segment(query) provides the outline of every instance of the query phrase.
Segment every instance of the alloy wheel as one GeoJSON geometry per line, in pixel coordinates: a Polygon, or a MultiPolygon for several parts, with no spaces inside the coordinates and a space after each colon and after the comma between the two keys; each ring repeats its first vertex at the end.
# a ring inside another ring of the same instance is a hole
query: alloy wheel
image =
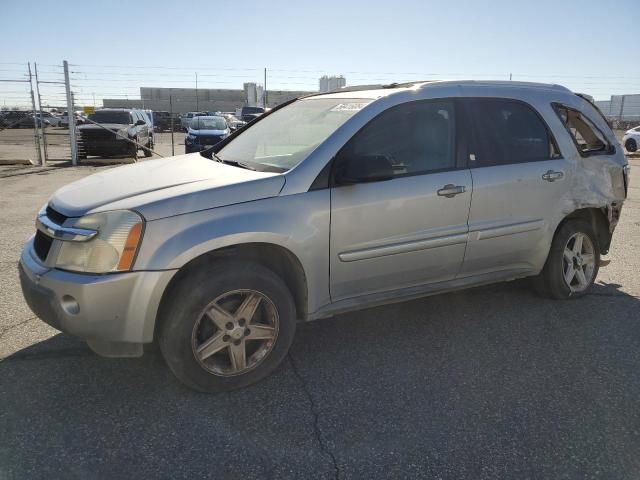
{"type": "Polygon", "coordinates": [[[192,334],[192,347],[195,358],[204,369],[213,374],[223,376],[231,376],[243,374],[259,365],[267,356],[275,343],[279,328],[279,319],[277,309],[271,300],[261,292],[246,289],[230,291],[221,295],[208,305],[200,315],[194,326],[192,334]]]}
{"type": "Polygon", "coordinates": [[[572,292],[581,292],[587,289],[592,282],[595,270],[595,255],[593,243],[588,236],[583,233],[579,232],[571,236],[564,247],[563,256],[563,271],[564,281],[572,292]]]}

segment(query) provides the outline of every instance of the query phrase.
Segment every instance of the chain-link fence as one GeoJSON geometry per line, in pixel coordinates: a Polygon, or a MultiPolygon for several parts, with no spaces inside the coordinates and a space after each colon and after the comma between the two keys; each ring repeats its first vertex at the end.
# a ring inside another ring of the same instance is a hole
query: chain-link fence
{"type": "MultiPolygon", "coordinates": [[[[33,78],[30,64],[6,63],[0,65],[0,86],[2,94],[0,112],[0,161],[16,161],[37,164],[42,161],[39,145],[40,143],[39,130],[41,120],[35,114],[35,98],[33,90],[33,78]]],[[[42,126],[46,128],[46,123],[42,126]]]]}
{"type": "Polygon", "coordinates": [[[79,64],[61,62],[57,64],[0,64],[0,99],[2,111],[0,118],[0,160],[27,160],[33,163],[86,162],[106,158],[127,161],[173,155],[205,148],[270,108],[292,98],[315,92],[356,85],[378,85],[415,80],[464,79],[496,79],[561,83],[576,91],[590,95],[615,129],[624,130],[640,124],[640,93],[640,77],[629,76],[530,74],[507,73],[497,74],[416,72],[373,72],[349,71],[333,76],[324,69],[273,69],[261,67],[238,67],[204,66],[186,67],[79,64]],[[208,115],[224,116],[227,128],[215,134],[187,131],[195,118],[208,115]]]}

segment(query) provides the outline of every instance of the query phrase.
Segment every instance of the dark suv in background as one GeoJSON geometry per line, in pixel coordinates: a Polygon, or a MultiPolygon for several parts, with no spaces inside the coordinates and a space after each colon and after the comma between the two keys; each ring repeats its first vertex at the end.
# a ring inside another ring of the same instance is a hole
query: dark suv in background
{"type": "MultiPolygon", "coordinates": [[[[98,110],[88,117],[89,123],[78,127],[79,137],[79,157],[84,158],[91,156],[111,156],[126,155],[136,157],[140,145],[153,149],[153,135],[147,119],[142,111],[134,109],[123,109],[108,108],[98,110]]],[[[149,150],[143,149],[145,158],[153,155],[149,150]]]]}

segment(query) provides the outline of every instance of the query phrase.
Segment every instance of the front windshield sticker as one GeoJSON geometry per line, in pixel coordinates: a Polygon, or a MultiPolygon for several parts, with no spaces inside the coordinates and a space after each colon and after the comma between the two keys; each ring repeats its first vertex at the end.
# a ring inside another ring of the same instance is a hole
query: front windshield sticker
{"type": "Polygon", "coordinates": [[[365,107],[368,103],[341,103],[332,108],[330,111],[356,111],[360,110],[365,107]]]}

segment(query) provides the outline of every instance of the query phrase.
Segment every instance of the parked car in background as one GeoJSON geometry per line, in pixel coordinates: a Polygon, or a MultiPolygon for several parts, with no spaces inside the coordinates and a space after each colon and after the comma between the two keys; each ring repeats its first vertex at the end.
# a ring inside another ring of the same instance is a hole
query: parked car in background
{"type": "Polygon", "coordinates": [[[153,111],[154,123],[154,127],[155,131],[159,132],[170,131],[171,129],[171,114],[167,111],[153,111]]]}
{"type": "Polygon", "coordinates": [[[195,117],[202,116],[207,116],[207,112],[188,112],[182,116],[181,119],[181,125],[182,129],[186,132],[192,119],[195,117]]]}
{"type": "Polygon", "coordinates": [[[61,118],[49,112],[43,111],[42,112],[38,112],[38,117],[49,122],[50,125],[56,127],[60,126],[61,122],[61,118]]]}
{"type": "Polygon", "coordinates": [[[237,118],[234,114],[226,112],[220,114],[226,121],[231,131],[235,131],[245,126],[247,122],[245,122],[237,118]]]}
{"type": "Polygon", "coordinates": [[[622,140],[624,147],[628,152],[633,153],[637,151],[640,145],[640,126],[638,126],[626,131],[624,136],[622,140]]]}
{"type": "Polygon", "coordinates": [[[262,115],[263,114],[255,113],[250,113],[242,116],[242,121],[246,124],[254,120],[262,115]]]}
{"type": "Polygon", "coordinates": [[[150,145],[151,143],[152,148],[155,143],[155,139],[154,134],[155,130],[154,117],[153,112],[150,110],[139,110],[139,111],[145,119],[149,127],[149,134],[151,138],[150,145]]]}
{"type": "Polygon", "coordinates": [[[224,117],[220,116],[199,116],[192,119],[185,138],[185,153],[190,153],[202,150],[218,143],[229,135],[230,129],[224,117]]]}
{"type": "Polygon", "coordinates": [[[287,103],[199,154],[192,154],[103,171],[59,189],[37,215],[37,233],[24,247],[19,266],[23,294],[36,316],[58,329],[86,339],[93,351],[110,356],[141,356],[144,344],[156,340],[168,366],[183,383],[199,391],[218,392],[243,387],[264,378],[284,360],[295,335],[296,322],[325,318],[343,312],[528,276],[540,295],[559,300],[586,296],[598,275],[601,254],[607,253],[628,192],[629,165],[606,121],[588,102],[561,86],[517,82],[455,81],[404,84],[373,90],[319,94],[287,103]]]}
{"type": "Polygon", "coordinates": [[[173,131],[176,132],[180,131],[184,131],[183,127],[182,126],[182,118],[180,114],[176,113],[175,112],[172,116],[173,120],[173,131]]]}
{"type": "MultiPolygon", "coordinates": [[[[81,111],[76,111],[78,112],[74,112],[75,125],[82,125],[86,123],[86,118],[85,114],[81,111]]],[[[68,112],[64,111],[60,117],[59,127],[69,128],[69,123],[68,112]]]]}
{"type": "Polygon", "coordinates": [[[246,106],[241,108],[240,113],[240,119],[246,123],[247,123],[253,120],[264,113],[265,109],[261,107],[250,107],[246,106]]]}
{"type": "Polygon", "coordinates": [[[155,129],[155,115],[153,111],[148,109],[144,109],[146,110],[141,110],[144,114],[148,120],[148,122],[153,132],[155,129]]]}
{"type": "Polygon", "coordinates": [[[50,122],[46,119],[36,118],[32,111],[12,110],[0,112],[0,128],[6,129],[9,128],[33,128],[36,124],[45,128],[49,126],[50,122]]]}
{"type": "MultiPolygon", "coordinates": [[[[107,108],[98,110],[89,116],[89,120],[98,124],[91,123],[78,127],[79,137],[79,157],[84,158],[91,156],[104,156],[129,155],[135,157],[140,147],[126,139],[131,140],[150,149],[153,149],[153,138],[148,119],[142,110],[130,109],[123,109],[107,108]]],[[[152,153],[142,148],[145,157],[151,157],[152,153]]]]}

